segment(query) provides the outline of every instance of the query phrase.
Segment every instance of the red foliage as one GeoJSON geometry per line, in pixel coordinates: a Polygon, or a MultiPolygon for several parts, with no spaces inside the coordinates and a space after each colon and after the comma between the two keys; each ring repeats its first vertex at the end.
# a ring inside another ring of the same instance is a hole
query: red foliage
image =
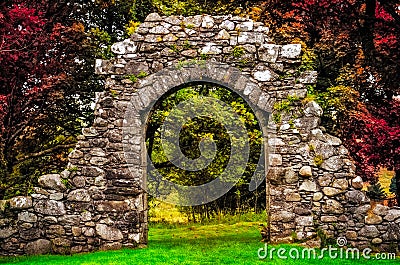
{"type": "Polygon", "coordinates": [[[400,164],[397,162],[400,161],[400,121],[398,113],[400,113],[400,103],[397,99],[388,103],[388,107],[377,110],[377,115],[372,115],[367,111],[356,113],[352,116],[351,124],[345,132],[348,147],[357,163],[357,165],[366,178],[366,179],[374,181],[376,169],[381,166],[385,166],[396,171],[400,170],[400,164]]]}
{"type": "MultiPolygon", "coordinates": [[[[45,116],[46,111],[52,103],[52,95],[60,88],[59,84],[66,78],[64,67],[65,57],[62,47],[62,32],[66,29],[59,24],[55,24],[45,18],[43,13],[21,3],[10,5],[0,2],[0,113],[0,170],[10,173],[15,164],[18,151],[17,145],[27,137],[40,125],[45,116]]],[[[22,146],[29,147],[26,143],[22,146]]]]}
{"type": "Polygon", "coordinates": [[[383,1],[375,0],[301,0],[297,1],[268,1],[265,15],[273,33],[275,28],[276,40],[283,42],[289,42],[296,38],[302,41],[318,55],[319,82],[316,90],[324,93],[327,88],[338,85],[350,86],[359,92],[359,100],[361,108],[353,110],[349,105],[349,110],[340,117],[338,126],[331,126],[336,134],[342,137],[357,163],[358,174],[370,180],[374,180],[375,171],[381,166],[390,167],[399,170],[399,149],[400,119],[399,102],[393,97],[400,94],[400,76],[397,69],[400,64],[400,51],[399,47],[400,35],[400,15],[398,1],[387,0],[383,1]],[[351,67],[346,79],[339,75],[351,67]]]}

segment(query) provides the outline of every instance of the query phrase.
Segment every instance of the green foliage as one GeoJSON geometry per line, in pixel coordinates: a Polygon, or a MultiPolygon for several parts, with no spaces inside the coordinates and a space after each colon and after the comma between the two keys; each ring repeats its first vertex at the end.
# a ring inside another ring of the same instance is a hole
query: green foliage
{"type": "MultiPolygon", "coordinates": [[[[243,211],[246,207],[259,208],[263,199],[258,200],[258,202],[254,201],[253,193],[248,192],[248,184],[256,167],[260,153],[261,147],[261,132],[254,114],[244,100],[238,95],[224,88],[209,84],[204,83],[183,88],[169,95],[161,102],[157,106],[148,122],[147,140],[146,140],[153,163],[161,174],[165,178],[181,185],[200,185],[211,181],[220,175],[224,170],[231,157],[239,154],[231,154],[230,142],[230,137],[224,126],[221,125],[218,121],[208,117],[198,117],[186,122],[180,133],[180,148],[186,156],[193,159],[199,157],[201,153],[198,144],[204,139],[210,139],[217,145],[217,152],[211,164],[204,169],[199,171],[187,171],[171,166],[165,153],[167,149],[162,148],[160,134],[161,125],[170,112],[176,105],[185,100],[190,99],[193,101],[201,101],[203,96],[213,97],[223,101],[230,106],[239,115],[240,119],[245,125],[248,131],[247,135],[242,142],[250,138],[250,158],[242,178],[230,192],[210,205],[191,207],[183,207],[182,210],[188,212],[190,216],[196,216],[201,219],[207,218],[222,211],[243,211]]],[[[196,60],[180,62],[177,67],[183,67],[195,63],[199,63],[196,60]]],[[[215,108],[214,113],[221,113],[220,107],[212,105],[207,108],[215,108]]],[[[229,175],[223,181],[230,182],[229,175]]]]}
{"type": "Polygon", "coordinates": [[[208,59],[208,55],[205,53],[201,53],[200,56],[201,60],[205,60],[204,61],[208,59]]]}
{"type": "Polygon", "coordinates": [[[367,194],[369,198],[377,200],[381,200],[385,198],[386,198],[386,194],[383,189],[380,183],[378,181],[378,183],[371,185],[368,188],[367,194]]]}
{"type": "Polygon", "coordinates": [[[148,76],[148,73],[144,71],[140,71],[137,75],[137,78],[143,78],[148,76]]]}
{"type": "Polygon", "coordinates": [[[315,150],[315,146],[313,144],[309,144],[309,148],[310,152],[314,152],[315,150]]]}
{"type": "MultiPolygon", "coordinates": [[[[124,78],[128,79],[134,83],[137,82],[138,78],[143,78],[149,75],[148,74],[148,73],[144,71],[140,71],[137,75],[133,74],[125,75],[124,78]]],[[[111,93],[116,96],[116,91],[114,91],[110,90],[111,93]]]]}
{"type": "Polygon", "coordinates": [[[179,61],[176,66],[177,69],[182,69],[184,67],[194,65],[198,65],[202,67],[204,67],[206,63],[206,62],[207,61],[203,60],[192,59],[190,60],[179,61]]]}
{"type": "Polygon", "coordinates": [[[78,167],[74,166],[75,167],[71,167],[67,169],[67,170],[71,172],[75,172],[78,171],[78,167]]]}
{"type": "Polygon", "coordinates": [[[220,0],[216,1],[198,0],[185,0],[181,1],[177,0],[152,0],[152,5],[157,11],[160,14],[168,16],[173,15],[180,15],[189,16],[203,14],[219,15],[228,14],[239,14],[244,9],[250,5],[250,3],[246,1],[242,1],[220,0]]]}
{"type": "Polygon", "coordinates": [[[231,53],[233,57],[238,58],[239,58],[245,54],[245,51],[243,47],[241,46],[235,46],[231,53]]]}
{"type": "Polygon", "coordinates": [[[282,111],[289,112],[291,108],[290,102],[287,100],[281,100],[283,101],[276,102],[273,107],[274,110],[280,112],[284,112],[282,111]]]}
{"type": "Polygon", "coordinates": [[[301,64],[299,68],[298,67],[298,72],[301,72],[309,70],[316,70],[318,65],[317,60],[317,56],[314,51],[314,50],[309,48],[305,48],[304,50],[303,48],[303,52],[301,60],[301,64]]]}
{"type": "Polygon", "coordinates": [[[324,160],[322,155],[321,154],[317,154],[314,158],[314,162],[317,167],[319,167],[323,164],[324,160]]]}
{"type": "Polygon", "coordinates": [[[190,40],[185,40],[184,44],[183,45],[183,49],[187,50],[192,48],[192,46],[189,41],[190,40]]]}
{"type": "Polygon", "coordinates": [[[181,52],[180,51],[177,45],[175,44],[171,45],[169,47],[173,52],[177,53],[181,52]]]}

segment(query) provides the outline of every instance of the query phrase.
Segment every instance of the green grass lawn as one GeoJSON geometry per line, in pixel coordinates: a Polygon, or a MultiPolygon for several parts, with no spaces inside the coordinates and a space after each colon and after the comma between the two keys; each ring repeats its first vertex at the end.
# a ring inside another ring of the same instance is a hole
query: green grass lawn
{"type": "MultiPolygon", "coordinates": [[[[68,256],[49,255],[29,257],[5,258],[0,258],[0,264],[38,264],[42,265],[71,264],[91,265],[116,264],[232,264],[321,264],[327,265],[332,264],[399,264],[400,259],[394,260],[380,261],[363,259],[359,260],[337,260],[326,258],[319,260],[304,260],[282,259],[275,258],[272,260],[268,259],[260,260],[257,255],[258,249],[264,247],[264,243],[260,242],[261,238],[257,222],[241,222],[236,224],[184,225],[151,225],[149,232],[149,244],[147,248],[134,250],[130,249],[126,249],[115,251],[99,252],[87,254],[79,254],[68,256]]],[[[275,247],[284,247],[289,251],[290,245],[274,246],[275,247]]]]}

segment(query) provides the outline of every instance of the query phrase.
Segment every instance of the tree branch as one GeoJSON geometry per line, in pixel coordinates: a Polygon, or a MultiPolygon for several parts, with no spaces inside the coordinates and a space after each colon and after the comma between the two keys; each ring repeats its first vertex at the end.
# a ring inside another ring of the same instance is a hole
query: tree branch
{"type": "Polygon", "coordinates": [[[26,155],[21,158],[18,159],[18,162],[22,162],[29,159],[39,157],[53,152],[59,149],[63,149],[72,148],[76,146],[76,143],[74,143],[72,144],[58,145],[53,147],[36,153],[31,153],[33,154],[26,155]]]}

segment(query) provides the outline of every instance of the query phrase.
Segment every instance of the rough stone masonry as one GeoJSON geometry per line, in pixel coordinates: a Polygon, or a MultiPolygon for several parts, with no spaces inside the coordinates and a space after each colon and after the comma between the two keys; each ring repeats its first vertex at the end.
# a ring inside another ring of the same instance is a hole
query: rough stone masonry
{"type": "Polygon", "coordinates": [[[272,43],[268,36],[269,29],[262,24],[242,17],[201,15],[189,17],[174,16],[162,17],[155,13],[149,15],[130,38],[111,46],[116,56],[113,60],[96,60],[96,73],[107,76],[105,91],[97,94],[94,124],[84,129],[74,151],[70,154],[67,169],[58,174],[51,174],[40,177],[39,184],[29,196],[20,196],[0,201],[0,255],[13,255],[53,253],[64,254],[127,247],[135,247],[147,244],[147,205],[146,194],[139,185],[146,173],[146,155],[143,136],[146,129],[146,121],[141,119],[153,102],[178,86],[195,82],[209,82],[224,86],[238,93],[253,106],[273,114],[275,123],[268,124],[268,130],[277,132],[268,136],[268,150],[275,150],[269,156],[270,169],[267,178],[270,194],[271,242],[305,241],[319,243],[327,238],[347,237],[349,246],[370,247],[376,250],[396,250],[400,241],[400,207],[389,208],[371,201],[362,190],[362,179],[355,175],[354,164],[339,139],[325,133],[323,128],[319,126],[322,110],[315,102],[307,100],[307,86],[315,83],[317,75],[316,71],[301,71],[301,44],[276,45],[272,43]],[[136,125],[129,138],[124,140],[122,131],[126,106],[133,103],[136,125]],[[132,145],[128,159],[125,155],[123,145],[128,139],[132,145]],[[289,106],[285,111],[276,111],[282,102],[289,106]]]}

